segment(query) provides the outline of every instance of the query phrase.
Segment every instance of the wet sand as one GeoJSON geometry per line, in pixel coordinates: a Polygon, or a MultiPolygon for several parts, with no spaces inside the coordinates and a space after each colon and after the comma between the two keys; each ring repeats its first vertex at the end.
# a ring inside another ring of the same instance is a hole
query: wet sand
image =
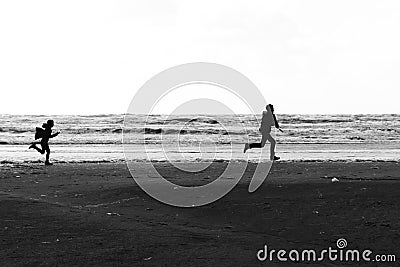
{"type": "MultiPolygon", "coordinates": [[[[148,196],[135,183],[124,163],[92,163],[60,164],[48,167],[37,164],[2,164],[0,176],[0,237],[1,241],[0,262],[2,266],[17,265],[82,265],[171,266],[251,266],[272,264],[257,261],[256,254],[265,244],[274,249],[311,249],[320,250],[336,246],[336,239],[343,238],[347,239],[349,249],[369,249],[378,254],[396,254],[399,262],[400,256],[400,162],[278,162],[273,165],[269,177],[255,193],[248,193],[249,180],[256,166],[251,163],[239,184],[225,197],[209,205],[197,208],[176,208],[161,203],[148,196]],[[334,176],[340,181],[331,183],[334,176]]],[[[177,171],[166,163],[157,163],[157,168],[170,180],[178,184],[190,186],[208,183],[223,170],[226,163],[214,163],[209,169],[194,176],[177,171]]],[[[339,263],[326,262],[312,263],[306,266],[331,266],[339,263]]],[[[271,266],[280,264],[277,260],[271,266]]]]}

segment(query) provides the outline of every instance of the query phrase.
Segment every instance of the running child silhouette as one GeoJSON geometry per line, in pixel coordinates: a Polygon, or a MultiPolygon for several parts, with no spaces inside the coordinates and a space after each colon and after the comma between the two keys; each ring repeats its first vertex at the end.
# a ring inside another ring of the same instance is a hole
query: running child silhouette
{"type": "Polygon", "coordinates": [[[48,143],[50,138],[56,137],[59,133],[59,132],[54,133],[56,134],[52,134],[52,128],[54,125],[54,121],[52,120],[48,120],[47,123],[42,124],[42,128],[38,127],[36,127],[35,140],[41,138],[41,141],[36,141],[32,143],[29,147],[29,149],[33,148],[42,154],[46,153],[46,158],[45,165],[52,165],[49,160],[50,154],[50,150],[49,145],[48,143]],[[41,144],[41,149],[36,146],[37,144],[41,144]]]}
{"type": "Polygon", "coordinates": [[[244,152],[245,154],[248,149],[256,148],[260,148],[264,147],[267,140],[270,142],[270,160],[278,160],[281,158],[276,156],[275,155],[275,147],[276,143],[275,139],[271,136],[270,131],[271,133],[271,127],[274,126],[279,130],[282,131],[279,126],[278,122],[274,113],[274,108],[272,104],[270,104],[266,106],[266,110],[262,112],[262,118],[261,125],[259,129],[262,135],[262,139],[261,142],[257,143],[249,143],[251,144],[246,143],[244,148],[244,152]]]}

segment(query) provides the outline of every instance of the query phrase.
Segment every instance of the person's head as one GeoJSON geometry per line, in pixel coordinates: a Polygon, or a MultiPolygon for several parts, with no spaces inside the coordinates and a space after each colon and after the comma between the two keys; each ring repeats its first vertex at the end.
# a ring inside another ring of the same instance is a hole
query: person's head
{"type": "Polygon", "coordinates": [[[54,121],[52,120],[48,120],[46,124],[46,125],[48,128],[52,128],[54,125],[54,121]]]}
{"type": "Polygon", "coordinates": [[[266,110],[272,112],[274,112],[274,108],[272,104],[268,104],[266,107],[266,110]]]}

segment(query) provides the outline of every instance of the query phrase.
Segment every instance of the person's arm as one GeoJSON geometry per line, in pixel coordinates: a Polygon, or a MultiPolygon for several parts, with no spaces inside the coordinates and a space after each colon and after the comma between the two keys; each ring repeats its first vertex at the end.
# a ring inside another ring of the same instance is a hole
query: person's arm
{"type": "Polygon", "coordinates": [[[278,130],[280,128],[279,124],[274,113],[272,113],[274,121],[275,126],[278,130]]]}
{"type": "Polygon", "coordinates": [[[57,133],[50,135],[50,139],[51,138],[58,136],[59,132],[55,132],[57,133]]]}

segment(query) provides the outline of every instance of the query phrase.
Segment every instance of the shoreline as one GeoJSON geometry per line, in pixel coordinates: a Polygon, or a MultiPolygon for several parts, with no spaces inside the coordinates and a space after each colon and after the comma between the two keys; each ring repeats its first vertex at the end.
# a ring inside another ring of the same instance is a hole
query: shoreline
{"type": "MultiPolygon", "coordinates": [[[[165,161],[167,158],[172,161],[179,162],[214,161],[212,160],[225,161],[231,160],[236,161],[248,161],[252,162],[259,161],[260,157],[265,162],[269,157],[269,147],[268,143],[263,150],[255,149],[243,154],[243,146],[237,145],[232,147],[228,145],[223,145],[215,147],[203,146],[201,148],[193,146],[189,147],[178,147],[170,145],[166,145],[162,147],[159,145],[149,145],[145,147],[138,145],[125,147],[116,145],[77,145],[63,146],[51,144],[51,159],[55,162],[115,162],[127,159],[139,162],[145,162],[149,160],[158,161],[165,161]]],[[[370,145],[360,144],[338,145],[319,145],[315,144],[301,145],[296,144],[286,145],[278,143],[276,154],[281,157],[281,161],[390,161],[400,161],[400,147],[395,144],[374,144],[370,145]]],[[[0,145],[0,162],[37,162],[45,158],[35,151],[29,150],[27,146],[18,146],[0,145]]]]}
{"type": "MultiPolygon", "coordinates": [[[[291,159],[280,159],[272,164],[281,163],[400,163],[400,159],[398,160],[372,159],[348,159],[344,160],[332,159],[291,159]]],[[[190,161],[178,160],[174,161],[160,160],[133,160],[129,162],[142,163],[186,163],[190,164],[193,163],[220,163],[239,162],[241,163],[246,162],[249,164],[255,164],[260,163],[271,162],[268,160],[257,161],[253,160],[228,160],[220,159],[222,160],[204,161],[196,160],[190,161]]],[[[53,168],[58,165],[71,164],[116,164],[118,163],[123,164],[127,164],[125,159],[111,160],[86,160],[70,161],[58,160],[56,159],[51,161],[54,162],[54,166],[50,166],[47,168],[53,168]]],[[[19,161],[1,160],[0,164],[5,165],[42,164],[44,164],[44,160],[31,160],[19,161]]]]}

